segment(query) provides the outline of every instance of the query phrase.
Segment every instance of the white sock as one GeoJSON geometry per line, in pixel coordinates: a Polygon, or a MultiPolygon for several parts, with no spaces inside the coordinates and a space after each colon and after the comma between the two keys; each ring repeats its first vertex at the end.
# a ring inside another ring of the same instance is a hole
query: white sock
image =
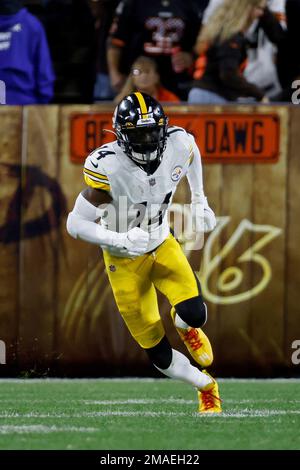
{"type": "Polygon", "coordinates": [[[172,350],[172,361],[170,366],[166,369],[161,369],[157,367],[158,370],[167,376],[175,379],[179,379],[184,381],[194,386],[199,389],[201,389],[213,381],[208,375],[201,372],[200,370],[193,366],[191,364],[187,357],[178,351],[173,349],[172,350]]]}
{"type": "Polygon", "coordinates": [[[177,313],[175,315],[175,323],[174,321],[175,326],[181,329],[188,329],[189,327],[189,325],[181,319],[177,313]]]}

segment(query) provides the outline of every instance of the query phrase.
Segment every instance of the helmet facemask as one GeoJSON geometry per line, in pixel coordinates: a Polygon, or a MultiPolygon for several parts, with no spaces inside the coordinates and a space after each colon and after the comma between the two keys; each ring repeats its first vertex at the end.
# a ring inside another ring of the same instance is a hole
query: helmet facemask
{"type": "Polygon", "coordinates": [[[146,126],[142,127],[137,127],[133,129],[129,129],[122,132],[123,137],[126,143],[126,152],[128,156],[138,163],[142,165],[159,159],[160,161],[165,145],[165,132],[163,126],[153,126],[149,127],[146,126]]]}

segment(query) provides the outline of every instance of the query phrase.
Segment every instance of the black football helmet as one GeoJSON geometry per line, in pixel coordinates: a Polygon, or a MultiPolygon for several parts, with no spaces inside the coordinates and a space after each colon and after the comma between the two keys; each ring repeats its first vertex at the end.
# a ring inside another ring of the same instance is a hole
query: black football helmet
{"type": "Polygon", "coordinates": [[[160,103],[149,95],[140,92],[136,92],[125,97],[118,105],[115,110],[113,118],[113,127],[116,133],[118,143],[127,156],[140,165],[147,166],[153,162],[160,163],[166,144],[168,120],[160,103]]]}

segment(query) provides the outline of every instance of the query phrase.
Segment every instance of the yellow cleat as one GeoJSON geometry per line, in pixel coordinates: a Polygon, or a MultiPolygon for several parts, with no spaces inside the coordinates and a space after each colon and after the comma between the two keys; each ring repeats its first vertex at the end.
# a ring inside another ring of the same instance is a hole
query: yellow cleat
{"type": "Polygon", "coordinates": [[[201,371],[210,377],[214,382],[210,383],[205,387],[197,392],[199,401],[199,413],[220,413],[222,412],[220,395],[219,394],[218,385],[215,379],[209,375],[206,371],[201,371]]]}
{"type": "MultiPolygon", "coordinates": [[[[202,329],[198,328],[193,328],[191,327],[186,330],[186,329],[179,328],[175,325],[178,333],[194,360],[202,367],[207,367],[211,365],[213,361],[213,355],[212,348],[210,342],[208,338],[205,334],[202,329]]],[[[172,307],[171,312],[171,316],[175,324],[175,319],[176,311],[174,307],[172,307]]]]}

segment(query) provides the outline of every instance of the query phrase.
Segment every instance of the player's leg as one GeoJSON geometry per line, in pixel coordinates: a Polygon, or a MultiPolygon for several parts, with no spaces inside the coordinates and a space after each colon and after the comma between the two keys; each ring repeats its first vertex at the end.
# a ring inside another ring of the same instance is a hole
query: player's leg
{"type": "Polygon", "coordinates": [[[203,413],[214,412],[221,412],[221,401],[219,397],[218,386],[215,380],[205,371],[201,371],[192,365],[186,356],[176,350],[172,349],[165,335],[158,344],[151,348],[145,349],[150,359],[156,368],[165,375],[174,379],[181,380],[195,386],[198,392],[199,402],[199,411],[203,413]]]}
{"type": "Polygon", "coordinates": [[[155,285],[169,300],[172,306],[171,313],[172,319],[181,338],[184,342],[189,352],[197,363],[202,367],[207,367],[213,362],[213,354],[210,342],[201,328],[205,323],[207,318],[207,309],[202,297],[200,288],[200,284],[193,272],[191,267],[180,246],[172,235],[155,251],[155,262],[152,271],[152,279],[155,285]]]}
{"type": "Polygon", "coordinates": [[[146,255],[133,260],[114,257],[104,251],[104,260],[110,282],[118,308],[131,334],[141,347],[145,349],[154,365],[167,376],[183,380],[197,387],[203,406],[199,410],[203,412],[215,412],[218,401],[216,394],[216,384],[213,378],[192,366],[187,358],[177,351],[172,350],[166,338],[162,322],[159,313],[155,288],[150,279],[150,273],[153,266],[153,256],[146,255]]]}
{"type": "Polygon", "coordinates": [[[206,322],[207,318],[207,307],[203,300],[201,293],[200,284],[197,278],[195,278],[198,288],[198,294],[194,297],[187,299],[172,306],[171,311],[171,317],[181,338],[185,344],[188,350],[196,362],[203,367],[209,367],[213,361],[213,353],[210,341],[202,329],[206,322]]]}
{"type": "Polygon", "coordinates": [[[113,292],[119,311],[125,322],[131,334],[138,344],[143,348],[150,348],[159,343],[165,333],[159,312],[155,288],[150,279],[150,273],[152,266],[152,260],[151,256],[146,255],[133,259],[116,257],[104,251],[103,253],[106,269],[113,292]]]}

